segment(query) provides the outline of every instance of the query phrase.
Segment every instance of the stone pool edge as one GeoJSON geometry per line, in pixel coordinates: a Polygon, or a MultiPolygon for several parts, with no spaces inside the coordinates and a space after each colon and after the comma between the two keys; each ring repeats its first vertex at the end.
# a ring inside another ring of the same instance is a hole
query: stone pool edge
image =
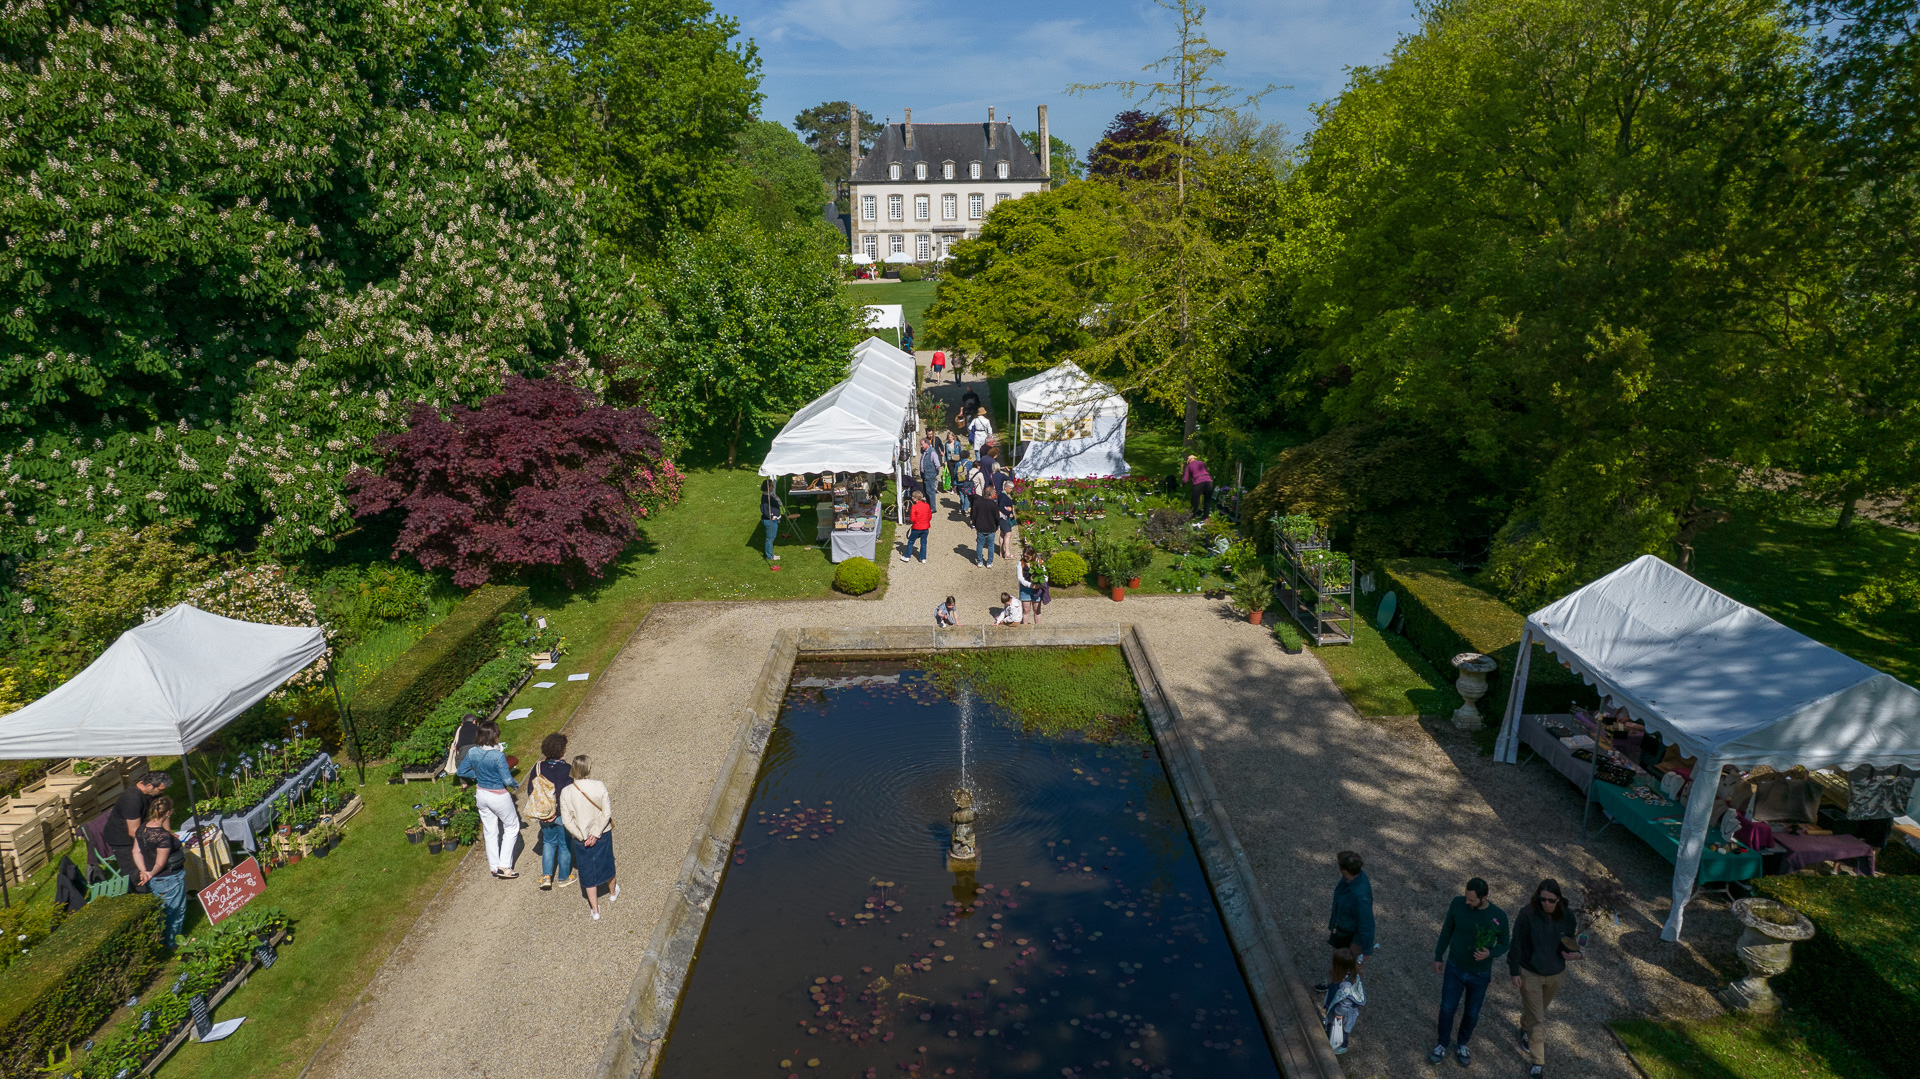
{"type": "Polygon", "coordinates": [[[920,627],[818,627],[777,631],[696,835],[642,959],[627,1000],[591,1079],[652,1079],[716,893],[795,664],[801,657],[846,659],[885,658],[967,648],[1121,646],[1145,705],[1160,753],[1278,1064],[1286,1079],[1337,1079],[1343,1073],[1323,1034],[1318,1014],[1255,880],[1250,865],[1143,635],[1130,623],[1084,625],[920,627]]]}

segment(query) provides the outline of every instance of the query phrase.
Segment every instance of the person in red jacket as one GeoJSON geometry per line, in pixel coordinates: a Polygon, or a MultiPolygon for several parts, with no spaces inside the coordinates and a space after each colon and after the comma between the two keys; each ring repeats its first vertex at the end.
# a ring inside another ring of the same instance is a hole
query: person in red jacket
{"type": "Polygon", "coordinates": [[[908,561],[910,556],[915,555],[917,546],[917,559],[922,564],[926,563],[928,538],[932,517],[932,510],[923,493],[915,491],[913,495],[913,502],[909,510],[910,528],[905,546],[899,558],[903,562],[908,561]]]}

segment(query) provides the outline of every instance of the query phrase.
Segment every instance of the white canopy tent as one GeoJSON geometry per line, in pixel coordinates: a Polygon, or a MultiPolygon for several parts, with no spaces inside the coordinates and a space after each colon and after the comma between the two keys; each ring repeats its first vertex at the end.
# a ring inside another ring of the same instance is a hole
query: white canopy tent
{"type": "Polygon", "coordinates": [[[182,604],[125,633],[81,673],[27,706],[0,718],[0,760],[100,755],[184,755],[321,656],[327,649],[322,628],[267,625],[234,620],[182,604]]]}
{"type": "Polygon", "coordinates": [[[1128,403],[1110,385],[1094,380],[1073,362],[1064,361],[1049,370],[1008,386],[1009,421],[1019,449],[1013,471],[1020,478],[1071,478],[1126,475],[1130,472],[1124,456],[1128,403]],[[1048,438],[1020,439],[1020,415],[1038,415],[1038,430],[1048,438]]]}
{"type": "Polygon", "coordinates": [[[1514,763],[1532,645],[1536,642],[1697,763],[1683,819],[1672,887],[1674,903],[1662,937],[1677,941],[1693,889],[1723,766],[1809,767],[1920,766],[1920,691],[1817,642],[1714,590],[1649,554],[1530,615],[1525,624],[1514,681],[1495,752],[1498,759],[1514,763]]]}
{"type": "Polygon", "coordinates": [[[868,337],[853,348],[847,377],[793,415],[775,438],[758,474],[768,477],[809,472],[895,472],[896,513],[902,513],[900,441],[915,418],[914,403],[918,386],[913,357],[876,337],[868,337]]]}
{"type": "MultiPolygon", "coordinates": [[[[863,310],[866,328],[872,329],[895,330],[903,328],[905,324],[904,313],[904,305],[900,304],[865,305],[863,310]]],[[[868,340],[878,340],[876,337],[868,340]]]]}

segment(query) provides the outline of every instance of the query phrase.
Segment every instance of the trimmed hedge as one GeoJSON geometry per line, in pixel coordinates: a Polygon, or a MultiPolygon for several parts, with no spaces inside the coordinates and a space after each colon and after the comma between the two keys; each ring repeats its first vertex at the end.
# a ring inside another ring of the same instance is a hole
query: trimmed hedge
{"type": "Polygon", "coordinates": [[[1047,568],[1051,582],[1065,586],[1085,583],[1090,569],[1088,562],[1077,552],[1062,550],[1051,555],[1047,562],[1047,568]]]}
{"type": "Polygon", "coordinates": [[[873,591],[879,587],[882,581],[881,571],[874,562],[863,557],[856,556],[841,562],[835,572],[833,586],[836,590],[853,595],[862,595],[873,591]]]}
{"type": "Polygon", "coordinates": [[[161,908],[155,895],[131,895],[89,902],[29,956],[0,975],[0,1079],[26,1079],[42,1074],[51,1052],[57,1060],[84,1041],[128,997],[139,992],[160,964],[161,908]]]}
{"type": "MultiPolygon", "coordinates": [[[[1406,639],[1444,676],[1456,654],[1472,651],[1494,656],[1500,663],[1480,708],[1497,723],[1505,713],[1526,617],[1489,592],[1473,584],[1450,563],[1433,557],[1387,560],[1379,566],[1389,588],[1396,591],[1406,639]]],[[[1597,702],[1596,692],[1537,644],[1530,667],[1525,709],[1531,713],[1563,713],[1576,704],[1589,705],[1597,702]]]]}
{"type": "Polygon", "coordinates": [[[527,607],[527,591],[524,587],[485,585],[468,595],[444,620],[357,693],[352,703],[353,717],[364,753],[371,758],[385,757],[426,718],[436,704],[466,681],[476,670],[496,654],[500,619],[527,607]]]}
{"type": "Polygon", "coordinates": [[[442,700],[393,752],[394,762],[409,767],[422,767],[443,762],[461,717],[470,711],[483,717],[516,685],[532,664],[524,650],[515,648],[485,664],[461,686],[442,700]]]}
{"type": "Polygon", "coordinates": [[[1802,911],[1818,929],[1813,938],[1795,945],[1793,966],[1773,983],[1794,1007],[1813,1011],[1840,1030],[1854,1048],[1879,1062],[1892,1075],[1912,1070],[1915,1031],[1920,1029],[1920,908],[1920,877],[1856,877],[1792,875],[1762,878],[1754,883],[1759,893],[1802,911]]]}

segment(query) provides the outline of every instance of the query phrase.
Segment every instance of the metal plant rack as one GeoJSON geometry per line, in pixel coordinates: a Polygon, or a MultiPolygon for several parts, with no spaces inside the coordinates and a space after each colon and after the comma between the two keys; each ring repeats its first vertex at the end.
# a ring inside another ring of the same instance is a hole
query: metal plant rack
{"type": "Polygon", "coordinates": [[[1279,572],[1276,591],[1282,605],[1301,627],[1308,638],[1318,645],[1349,644],[1353,643],[1354,597],[1354,575],[1349,563],[1345,582],[1328,583],[1325,566],[1309,563],[1309,552],[1332,550],[1327,532],[1322,526],[1310,537],[1299,541],[1276,532],[1279,572]]]}

